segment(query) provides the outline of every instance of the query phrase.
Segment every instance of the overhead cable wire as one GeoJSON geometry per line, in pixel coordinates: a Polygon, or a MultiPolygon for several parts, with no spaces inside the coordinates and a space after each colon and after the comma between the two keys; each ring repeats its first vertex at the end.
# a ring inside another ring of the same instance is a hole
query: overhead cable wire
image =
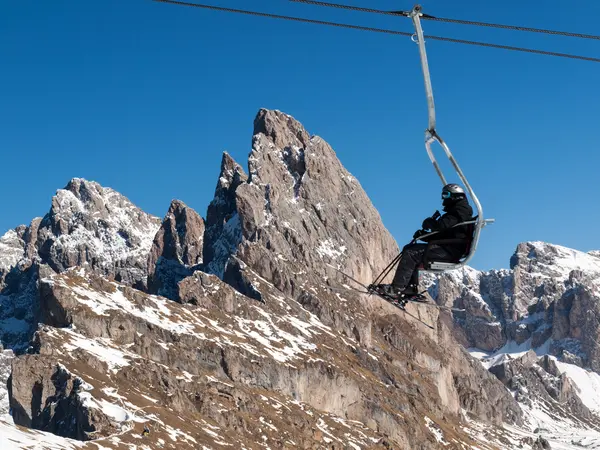
{"type": "Polygon", "coordinates": [[[363,12],[397,16],[409,16],[410,12],[408,11],[388,11],[370,8],[339,4],[319,1],[311,0],[288,0],[293,2],[310,4],[320,6],[330,7],[334,8],[351,10],[363,12]]]}
{"type": "Polygon", "coordinates": [[[272,18],[316,24],[324,25],[368,31],[406,36],[412,36],[414,33],[383,29],[368,27],[346,24],[324,21],[288,16],[244,10],[208,5],[187,2],[175,0],[154,0],[154,1],[184,6],[195,7],[205,9],[220,11],[237,13],[255,16],[272,18]]]}
{"type": "MultiPolygon", "coordinates": [[[[427,14],[423,14],[420,19],[468,25],[496,28],[556,35],[596,40],[600,40],[600,35],[594,35],[570,32],[552,30],[518,26],[498,24],[483,22],[458,19],[444,18],[432,16],[427,14]]],[[[389,11],[332,3],[313,0],[288,0],[292,2],[343,9],[386,15],[405,16],[409,16],[411,12],[405,11],[389,11]]]]}
{"type": "Polygon", "coordinates": [[[513,51],[525,52],[544,55],[574,59],[584,60],[592,62],[600,62],[600,58],[576,55],[556,52],[533,49],[497,44],[492,44],[478,41],[474,41],[451,38],[434,36],[430,35],[425,35],[425,39],[438,40],[462,44],[496,48],[513,51]]]}
{"type": "Polygon", "coordinates": [[[487,27],[513,30],[547,34],[595,40],[600,40],[600,36],[580,33],[568,32],[519,26],[496,24],[474,21],[470,21],[457,19],[441,18],[427,15],[422,18],[428,20],[452,23],[487,27]]]}
{"type": "MultiPolygon", "coordinates": [[[[204,4],[192,3],[176,0],[152,0],[157,2],[219,11],[236,13],[271,18],[301,22],[366,31],[388,34],[413,37],[414,33],[378,28],[361,26],[341,23],[302,18],[254,11],[243,10],[204,4]]],[[[518,47],[474,41],[435,36],[429,35],[425,35],[425,39],[437,40],[469,45],[488,47],[551,56],[595,62],[600,62],[600,58],[584,56],[518,47]]]]}

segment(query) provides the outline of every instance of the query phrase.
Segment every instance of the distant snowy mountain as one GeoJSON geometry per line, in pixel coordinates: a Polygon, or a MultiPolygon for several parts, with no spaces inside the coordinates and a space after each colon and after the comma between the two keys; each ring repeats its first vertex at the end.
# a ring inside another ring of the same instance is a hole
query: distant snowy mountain
{"type": "Polygon", "coordinates": [[[561,449],[600,448],[600,386],[597,327],[600,262],[597,252],[585,253],[541,242],[522,243],[512,257],[510,269],[482,272],[467,268],[436,276],[424,273],[422,281],[438,304],[464,309],[451,313],[431,305],[410,304],[405,313],[377,297],[360,294],[331,264],[367,284],[399,250],[358,181],[344,168],[331,147],[322,138],[310,135],[295,118],[277,111],[261,110],[256,117],[247,173],[225,153],[213,198],[205,219],[178,199],[173,201],[162,219],[146,214],[120,194],[97,183],[75,178],[57,193],[47,214],[0,237],[0,339],[6,350],[0,356],[0,449],[222,449],[296,448],[433,450],[442,448],[515,449],[561,449]]]}
{"type": "Polygon", "coordinates": [[[455,319],[455,333],[465,346],[489,352],[512,348],[535,349],[541,354],[549,353],[579,365],[588,366],[596,370],[600,369],[600,348],[597,343],[599,329],[595,316],[600,314],[600,259],[590,254],[547,243],[537,242],[521,243],[511,258],[511,269],[486,272],[480,272],[467,268],[440,276],[429,289],[439,303],[466,309],[467,315],[455,319]]]}
{"type": "Polygon", "coordinates": [[[465,309],[465,314],[457,313],[453,321],[453,335],[508,387],[524,410],[527,424],[552,442],[552,448],[600,448],[600,441],[595,431],[597,417],[600,417],[599,334],[600,300],[600,260],[597,252],[583,252],[543,242],[527,242],[519,245],[510,260],[510,269],[482,272],[467,268],[424,279],[432,296],[439,304],[465,309]]]}
{"type": "Polygon", "coordinates": [[[146,285],[148,276],[147,259],[155,235],[160,225],[160,219],[145,213],[116,191],[86,180],[74,178],[52,198],[52,205],[49,212],[42,218],[35,218],[29,226],[20,226],[0,237],[0,343],[11,347],[23,345],[35,328],[38,311],[37,285],[41,270],[60,272],[69,268],[87,265],[97,272],[109,278],[142,288],[146,285]]]}

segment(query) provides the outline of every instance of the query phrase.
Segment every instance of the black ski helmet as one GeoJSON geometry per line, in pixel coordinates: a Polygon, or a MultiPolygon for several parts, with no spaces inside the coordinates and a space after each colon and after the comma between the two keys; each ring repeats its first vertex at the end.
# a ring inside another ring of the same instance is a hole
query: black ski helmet
{"type": "Polygon", "coordinates": [[[450,198],[455,199],[465,197],[465,191],[459,185],[455,184],[448,184],[442,188],[442,201],[450,198]]]}

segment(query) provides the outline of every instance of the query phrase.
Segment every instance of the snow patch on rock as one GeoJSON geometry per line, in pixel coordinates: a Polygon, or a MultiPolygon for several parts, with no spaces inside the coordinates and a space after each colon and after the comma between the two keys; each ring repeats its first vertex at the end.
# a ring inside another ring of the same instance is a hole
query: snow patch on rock
{"type": "Polygon", "coordinates": [[[25,246],[24,241],[20,238],[15,230],[8,230],[0,239],[0,272],[7,271],[16,265],[24,256],[25,252],[24,248],[25,246]]]}

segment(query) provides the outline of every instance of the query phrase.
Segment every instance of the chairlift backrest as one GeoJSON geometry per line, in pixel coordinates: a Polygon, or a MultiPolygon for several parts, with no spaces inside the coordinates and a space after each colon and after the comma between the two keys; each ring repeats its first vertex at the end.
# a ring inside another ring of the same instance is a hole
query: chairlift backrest
{"type": "Polygon", "coordinates": [[[466,233],[469,237],[466,242],[465,250],[461,259],[469,255],[471,251],[473,242],[475,237],[476,225],[478,219],[478,215],[470,219],[476,222],[466,224],[465,226],[466,230],[466,233]]]}
{"type": "MultiPolygon", "coordinates": [[[[466,230],[468,238],[464,240],[465,244],[463,255],[458,260],[452,261],[436,261],[427,259],[419,270],[437,273],[446,272],[444,271],[456,269],[465,265],[471,258],[473,253],[477,246],[478,232],[487,222],[493,221],[493,219],[488,219],[484,221],[479,221],[479,216],[476,216],[466,222],[460,223],[454,226],[457,227],[464,226],[466,230]]],[[[457,240],[459,244],[461,240],[457,240]]],[[[435,244],[435,241],[430,242],[435,244]]]]}

